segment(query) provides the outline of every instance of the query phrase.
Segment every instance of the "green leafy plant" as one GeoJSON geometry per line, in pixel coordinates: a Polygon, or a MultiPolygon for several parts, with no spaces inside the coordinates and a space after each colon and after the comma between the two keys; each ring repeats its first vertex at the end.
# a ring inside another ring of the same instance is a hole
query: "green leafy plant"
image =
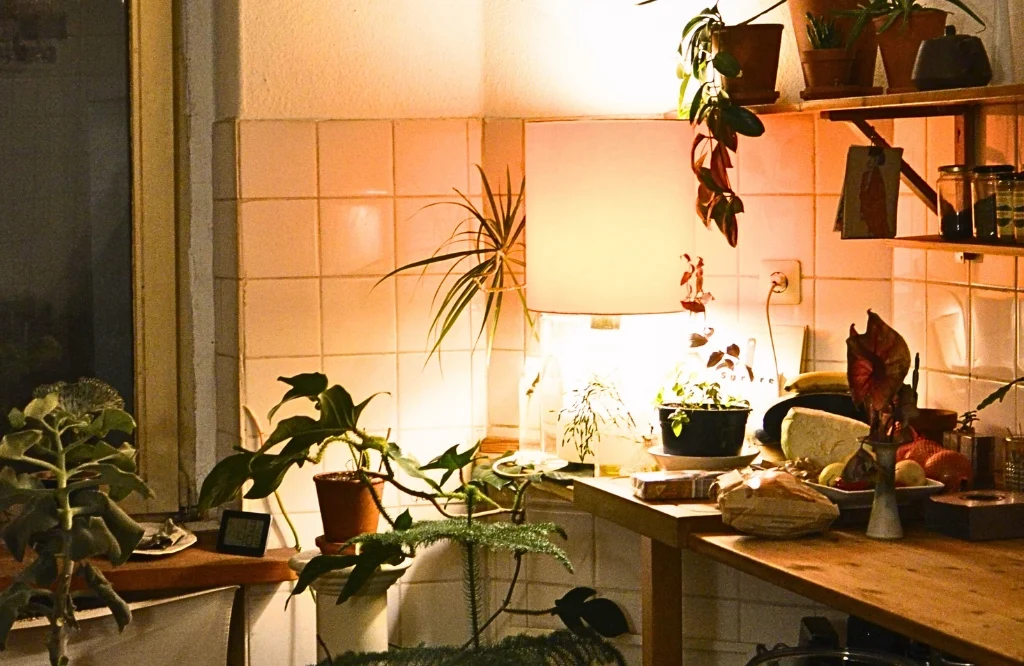
{"type": "Polygon", "coordinates": [[[13,409],[8,417],[13,430],[0,440],[0,509],[19,507],[18,513],[2,532],[5,545],[17,562],[25,562],[29,550],[36,555],[0,596],[0,644],[2,648],[15,621],[25,615],[46,616],[51,628],[48,648],[51,666],[65,666],[69,629],[78,628],[75,617],[77,593],[71,590],[76,577],[107,607],[121,630],[131,621],[131,611],[90,558],[104,559],[117,566],[125,562],[141,540],[145,531],[116,504],[134,493],[149,499],[153,494],[136,473],[135,450],[127,444],[117,446],[107,441],[112,433],[131,434],[136,426],[115,389],[96,379],[82,379],[74,383],[61,383],[40,387],[24,410],[13,409]]]}
{"type": "Polygon", "coordinates": [[[672,425],[673,433],[678,437],[689,422],[689,418],[686,411],[700,410],[721,411],[750,409],[750,404],[746,400],[725,392],[719,382],[685,382],[678,379],[673,383],[669,393],[662,391],[658,394],[657,401],[659,405],[676,408],[669,418],[672,425]]]}
{"type": "Polygon", "coordinates": [[[424,271],[430,266],[451,264],[434,295],[431,307],[436,308],[429,334],[434,341],[429,354],[440,353],[442,342],[473,302],[482,296],[484,308],[479,330],[474,345],[485,335],[488,354],[492,347],[505,294],[511,292],[518,298],[529,326],[533,327],[532,315],[526,307],[525,286],[515,272],[526,266],[522,251],[525,227],[523,208],[525,177],[522,182],[518,195],[513,196],[510,175],[506,169],[506,194],[495,193],[482,168],[477,166],[484,193],[484,209],[480,209],[462,192],[455,190],[460,200],[455,202],[438,202],[429,206],[456,206],[468,213],[468,218],[458,224],[447,241],[428,258],[409,263],[388,273],[379,283],[400,273],[416,270],[424,271]],[[456,276],[442,296],[441,292],[452,275],[456,276]]]}
{"type": "Polygon", "coordinates": [[[844,44],[841,32],[836,25],[835,20],[824,17],[817,17],[809,12],[806,15],[806,31],[813,50],[822,50],[843,48],[844,44]]]}
{"type": "Polygon", "coordinates": [[[567,419],[569,423],[563,433],[562,446],[572,443],[581,461],[594,454],[592,447],[600,442],[602,429],[611,426],[633,432],[636,428],[636,423],[626,407],[618,390],[613,383],[594,375],[585,386],[571,390],[571,403],[559,413],[558,420],[567,419]]]}
{"type": "MultiPolygon", "coordinates": [[[[760,119],[750,110],[732,103],[723,86],[723,78],[736,78],[742,76],[740,63],[730,52],[714,49],[714,35],[727,27],[716,3],[705,8],[685,25],[678,50],[681,61],[677,67],[677,75],[680,80],[679,117],[704,130],[695,135],[691,151],[691,167],[698,180],[697,213],[708,229],[714,223],[732,247],[736,247],[739,233],[737,216],[745,211],[743,201],[732,187],[727,170],[733,166],[730,153],[736,154],[739,144],[739,136],[760,137],[766,130],[760,119]],[[691,82],[698,84],[695,93],[688,98],[691,82]]],[[[739,25],[746,25],[785,2],[781,0],[739,25]]],[[[640,5],[650,4],[656,0],[644,0],[640,5]]]]}
{"type": "MultiPolygon", "coordinates": [[[[682,256],[688,264],[680,282],[685,294],[680,305],[692,315],[700,315],[704,320],[701,333],[691,333],[689,343],[690,349],[698,349],[709,345],[715,334],[715,330],[707,325],[707,305],[714,301],[714,296],[704,289],[704,272],[705,264],[702,257],[691,258],[687,253],[682,256]]],[[[740,360],[741,348],[733,342],[722,349],[710,353],[707,360],[707,368],[715,370],[728,370],[733,371],[743,368],[752,381],[754,377],[753,369],[740,360]]]]}
{"type": "MultiPolygon", "coordinates": [[[[855,21],[847,41],[848,46],[854,44],[863,32],[869,22],[878,17],[887,17],[885,22],[878,29],[879,34],[891,28],[900,20],[900,30],[906,30],[913,13],[931,8],[923,6],[918,0],[870,0],[859,5],[858,9],[836,12],[837,15],[853,17],[855,21]]],[[[961,10],[979,24],[985,26],[984,21],[962,0],[943,0],[949,4],[961,10]]]]}
{"type": "Polygon", "coordinates": [[[551,537],[567,538],[556,524],[526,522],[525,497],[533,479],[506,479],[484,465],[468,471],[480,457],[478,445],[460,451],[457,444],[424,465],[386,438],[369,435],[358,426],[359,416],[372,397],[356,405],[341,385],[330,386],[326,376],[314,373],[281,379],[291,387],[280,404],[297,399],[312,400],[320,413],[320,418],[294,417],[282,420],[259,452],[240,451],[217,464],[203,483],[199,505],[205,509],[236,499],[246,483],[254,483],[245,497],[266,497],[279,485],[290,468],[319,459],[327,445],[338,442],[350,447],[360,480],[367,486],[382,480],[408,496],[427,501],[441,515],[439,520],[413,520],[408,509],[395,516],[378,501],[378,506],[389,530],[359,535],[342,545],[341,554],[316,556],[303,568],[292,594],[302,594],[322,576],[341,569],[351,569],[337,601],[343,604],[362,589],[383,564],[397,564],[415,556],[419,549],[443,542],[460,547],[468,618],[468,640],[461,646],[400,649],[378,654],[346,654],[328,660],[335,666],[362,664],[492,664],[514,663],[560,664],[625,664],[619,652],[605,640],[629,630],[624,615],[613,602],[596,597],[590,588],[575,588],[549,608],[536,610],[515,608],[511,604],[526,554],[551,557],[570,573],[573,568],[564,551],[551,537]],[[503,614],[550,615],[560,617],[569,629],[540,637],[512,637],[490,646],[482,644],[483,633],[503,614]],[[516,563],[507,594],[495,610],[485,616],[480,564],[484,552],[508,553],[516,563]],[[489,496],[488,487],[510,492],[511,506],[503,506],[489,496]]]}

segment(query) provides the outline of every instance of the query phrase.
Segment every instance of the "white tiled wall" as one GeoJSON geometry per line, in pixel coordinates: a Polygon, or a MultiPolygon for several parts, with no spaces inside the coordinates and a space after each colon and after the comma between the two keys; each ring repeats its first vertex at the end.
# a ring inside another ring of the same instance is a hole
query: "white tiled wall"
{"type": "MultiPolygon", "coordinates": [[[[237,152],[238,160],[223,160],[217,178],[218,372],[223,390],[262,416],[278,396],[277,375],[320,369],[362,395],[379,389],[393,392],[367,412],[367,424],[374,429],[397,428],[398,440],[424,458],[483,432],[514,434],[518,416],[514,398],[528,338],[521,312],[507,306],[490,361],[471,349],[470,329],[456,332],[446,347],[443,365],[425,363],[427,302],[440,276],[406,277],[372,286],[392,266],[432,251],[453,223],[449,210],[421,206],[450,197],[452,185],[479,195],[479,183],[468,165],[480,161],[492,182],[503,181],[506,165],[517,188],[524,168],[522,119],[405,121],[247,122],[217,126],[218,155],[237,152]]],[[[810,325],[809,368],[844,369],[845,341],[851,322],[863,327],[869,307],[894,324],[922,356],[924,404],[964,411],[1005,380],[1024,372],[1024,347],[1018,341],[1024,302],[1016,262],[994,256],[972,266],[957,264],[948,253],[888,249],[879,241],[841,241],[831,232],[847,145],[864,142],[850,128],[805,116],[767,117],[765,138],[744,141],[733,176],[750,212],[742,217],[739,249],[730,249],[719,234],[696,225],[694,252],[707,258],[709,287],[717,294],[713,317],[760,326],[764,307],[757,280],[762,258],[801,260],[804,303],[771,307],[774,322],[810,325]]],[[[840,619],[833,611],[692,554],[684,554],[684,643],[689,664],[743,664],[759,642],[795,641],[800,617],[817,613],[840,619]]],[[[528,561],[516,605],[547,605],[574,585],[594,586],[626,609],[633,633],[618,642],[632,663],[639,663],[638,536],[556,502],[532,504],[532,519],[558,521],[571,536],[566,545],[577,571],[571,576],[544,558],[528,561]]],[[[393,641],[403,644],[461,640],[467,630],[456,622],[438,623],[431,613],[437,603],[462,604],[457,552],[430,551],[391,593],[393,641]]],[[[930,174],[952,159],[952,123],[946,120],[878,122],[879,132],[906,148],[907,161],[930,174]]],[[[254,653],[253,664],[305,663],[302,606],[283,611],[282,591],[253,591],[263,611],[254,621],[284,631],[270,661],[254,653]]],[[[982,132],[986,160],[1019,160],[1018,108],[990,110],[982,132]]],[[[288,479],[284,494],[308,548],[319,529],[309,472],[288,479]]],[[[900,234],[935,233],[938,223],[906,190],[900,198],[900,234]]],[[[1024,412],[1014,398],[983,413],[982,429],[1013,428],[1024,412]]],[[[492,603],[502,599],[511,571],[508,560],[488,560],[492,603]]],[[[496,626],[496,634],[551,627],[551,618],[512,617],[496,626]]],[[[220,420],[220,449],[238,441],[239,420],[230,406],[220,420]]]]}

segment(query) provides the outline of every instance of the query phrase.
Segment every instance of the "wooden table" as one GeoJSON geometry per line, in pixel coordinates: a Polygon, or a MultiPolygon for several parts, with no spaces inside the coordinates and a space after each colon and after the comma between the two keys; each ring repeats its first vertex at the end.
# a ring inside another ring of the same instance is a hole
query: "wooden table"
{"type": "Polygon", "coordinates": [[[904,634],[983,665],[1024,666],[1024,540],[972,543],[919,531],[898,542],[881,542],[865,538],[862,530],[834,530],[822,536],[796,540],[772,541],[729,534],[716,507],[707,502],[649,503],[632,497],[629,479],[593,479],[574,483],[574,506],[642,535],[642,575],[643,653],[645,666],[672,666],[681,665],[682,583],[681,549],[686,548],[817,601],[876,622],[904,634]]]}

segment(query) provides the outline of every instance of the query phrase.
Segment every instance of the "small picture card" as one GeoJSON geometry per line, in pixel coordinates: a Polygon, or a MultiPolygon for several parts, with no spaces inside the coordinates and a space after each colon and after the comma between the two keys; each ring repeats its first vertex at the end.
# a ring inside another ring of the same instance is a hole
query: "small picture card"
{"type": "Polygon", "coordinates": [[[903,148],[882,148],[874,146],[854,146],[849,149],[847,160],[843,193],[837,222],[843,239],[871,239],[892,238],[896,236],[898,198],[903,148]]]}
{"type": "Polygon", "coordinates": [[[265,555],[271,521],[271,516],[267,514],[232,510],[223,510],[217,545],[217,549],[219,553],[257,557],[261,557],[265,555]]]}

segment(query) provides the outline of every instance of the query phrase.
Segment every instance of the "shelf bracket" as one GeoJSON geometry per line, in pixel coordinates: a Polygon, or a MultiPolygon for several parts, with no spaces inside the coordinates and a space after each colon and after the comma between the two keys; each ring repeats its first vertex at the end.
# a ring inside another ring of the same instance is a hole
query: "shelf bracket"
{"type": "MultiPolygon", "coordinates": [[[[868,121],[872,120],[887,119],[939,117],[953,117],[955,121],[955,159],[957,163],[973,166],[975,151],[974,116],[976,109],[964,103],[923,107],[884,108],[870,109],[848,109],[822,112],[822,116],[830,121],[849,122],[861,132],[872,144],[881,148],[892,148],[889,144],[868,121]]],[[[914,194],[920,199],[933,214],[937,214],[937,194],[926,179],[904,160],[901,160],[901,179],[914,194]]]]}

